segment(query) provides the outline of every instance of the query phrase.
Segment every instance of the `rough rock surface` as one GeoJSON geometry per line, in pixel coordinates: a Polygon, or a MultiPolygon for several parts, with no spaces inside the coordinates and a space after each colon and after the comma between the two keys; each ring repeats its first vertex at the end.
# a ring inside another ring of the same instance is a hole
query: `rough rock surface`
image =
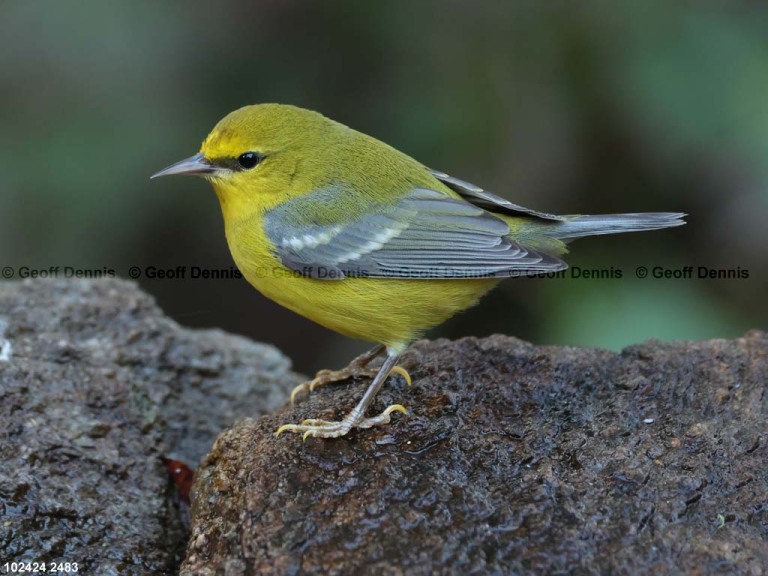
{"type": "Polygon", "coordinates": [[[197,476],[192,505],[192,534],[182,575],[302,574],[657,574],[763,574],[768,572],[768,461],[766,418],[768,414],[768,336],[753,331],[741,339],[667,343],[650,342],[616,353],[589,349],[536,347],[508,337],[417,343],[410,351],[414,388],[391,383],[380,393],[375,409],[400,401],[411,409],[408,417],[396,416],[388,427],[352,432],[346,439],[302,441],[298,435],[273,436],[277,425],[310,417],[338,418],[357,401],[367,381],[326,387],[274,416],[241,421],[218,438],[197,476]]]}
{"type": "Polygon", "coordinates": [[[281,405],[292,384],[301,380],[289,370],[289,361],[273,348],[215,331],[187,331],[162,315],[155,303],[132,283],[115,280],[83,281],[38,281],[0,283],[0,562],[78,562],[78,574],[118,575],[174,574],[183,555],[186,536],[170,498],[169,477],[159,458],[168,454],[193,466],[210,447],[216,433],[239,416],[259,414],[281,405]]]}

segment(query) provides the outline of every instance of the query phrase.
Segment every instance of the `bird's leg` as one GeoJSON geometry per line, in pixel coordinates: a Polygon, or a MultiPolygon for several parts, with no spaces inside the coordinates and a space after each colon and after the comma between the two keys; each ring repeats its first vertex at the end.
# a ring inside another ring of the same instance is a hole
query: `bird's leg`
{"type": "Polygon", "coordinates": [[[317,419],[308,419],[299,424],[289,424],[279,427],[276,433],[276,437],[286,431],[302,433],[305,440],[308,436],[327,438],[339,437],[346,434],[353,428],[369,428],[376,425],[389,423],[391,412],[397,411],[407,414],[405,407],[399,404],[391,405],[378,415],[370,418],[365,418],[365,413],[372,403],[376,395],[388,377],[393,372],[401,373],[396,364],[399,354],[392,350],[388,350],[388,355],[386,359],[362,398],[356,406],[341,421],[329,421],[317,419]]]}
{"type": "Polygon", "coordinates": [[[356,358],[345,368],[333,371],[328,369],[320,370],[316,375],[314,379],[296,386],[292,391],[290,397],[291,404],[295,403],[295,398],[298,394],[306,392],[312,392],[316,388],[328,384],[343,381],[352,378],[355,374],[361,374],[373,377],[377,372],[374,370],[366,369],[369,363],[384,351],[385,346],[380,344],[356,358]]]}

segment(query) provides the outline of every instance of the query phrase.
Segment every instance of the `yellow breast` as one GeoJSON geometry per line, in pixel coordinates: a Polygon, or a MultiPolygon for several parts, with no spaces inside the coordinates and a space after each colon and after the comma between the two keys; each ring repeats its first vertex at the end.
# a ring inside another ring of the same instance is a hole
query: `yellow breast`
{"type": "Polygon", "coordinates": [[[264,233],[260,216],[236,222],[226,221],[226,235],[230,250],[237,265],[249,283],[265,296],[285,307],[330,329],[350,337],[381,343],[396,349],[403,349],[426,330],[443,322],[457,312],[473,305],[500,281],[495,279],[461,280],[425,280],[358,278],[347,278],[340,280],[321,280],[303,277],[282,265],[272,253],[270,244],[264,233]]]}

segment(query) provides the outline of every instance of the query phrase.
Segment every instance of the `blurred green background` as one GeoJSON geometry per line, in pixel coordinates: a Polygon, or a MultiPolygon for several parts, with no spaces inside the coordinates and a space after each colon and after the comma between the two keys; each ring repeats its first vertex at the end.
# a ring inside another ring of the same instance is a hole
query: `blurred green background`
{"type": "MultiPolygon", "coordinates": [[[[216,196],[204,181],[188,178],[148,181],[153,172],[196,151],[207,132],[226,113],[245,104],[274,101],[309,107],[391,144],[430,166],[482,186],[525,206],[560,213],[687,211],[689,226],[666,231],[583,240],[574,245],[569,263],[585,268],[618,268],[624,278],[611,280],[508,280],[478,307],[451,320],[432,335],[455,337],[503,332],[539,343],[591,345],[616,348],[645,339],[733,337],[766,324],[766,219],[768,204],[768,2],[697,3],[660,1],[615,2],[389,1],[226,1],[208,2],[4,0],[0,5],[0,115],[0,266],[112,268],[125,277],[130,266],[230,268],[216,196]],[[636,279],[634,269],[638,266],[743,268],[750,278],[735,280],[636,279]]],[[[368,345],[332,334],[266,300],[241,280],[142,280],[140,284],[182,325],[220,328],[279,345],[303,372],[342,365],[368,345]]]]}

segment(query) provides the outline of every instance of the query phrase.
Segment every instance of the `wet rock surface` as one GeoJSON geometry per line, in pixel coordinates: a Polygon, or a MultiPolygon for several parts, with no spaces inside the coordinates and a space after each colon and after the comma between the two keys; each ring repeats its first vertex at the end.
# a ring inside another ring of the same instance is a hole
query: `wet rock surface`
{"type": "Polygon", "coordinates": [[[389,383],[379,395],[374,410],[399,402],[409,407],[408,417],[395,416],[390,426],[354,432],[339,440],[307,439],[288,434],[276,439],[273,434],[278,425],[311,417],[338,419],[359,399],[368,380],[325,387],[275,415],[241,421],[220,436],[199,470],[193,494],[193,529],[182,574],[479,574],[544,573],[647,574],[653,573],[762,574],[768,572],[768,451],[766,444],[768,405],[768,336],[753,331],[741,339],[667,343],[650,342],[616,353],[589,349],[536,347],[508,337],[415,343],[408,354],[414,385],[410,390],[401,382],[389,383]]]}
{"type": "Polygon", "coordinates": [[[302,380],[290,372],[289,361],[273,348],[215,331],[188,331],[164,316],[153,301],[132,283],[117,280],[0,282],[0,529],[0,562],[77,562],[79,574],[117,575],[176,574],[187,536],[171,497],[172,489],[160,456],[171,456],[194,466],[210,447],[216,433],[242,415],[257,415],[282,404],[291,385],[302,380]]]}

